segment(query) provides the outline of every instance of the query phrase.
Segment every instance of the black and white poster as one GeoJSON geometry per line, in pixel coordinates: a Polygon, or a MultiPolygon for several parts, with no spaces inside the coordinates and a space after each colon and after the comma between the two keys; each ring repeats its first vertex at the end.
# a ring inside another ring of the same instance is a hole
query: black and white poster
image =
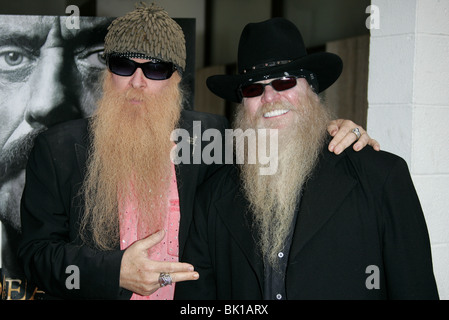
{"type": "Polygon", "coordinates": [[[79,17],[75,20],[68,16],[34,16],[0,15],[0,145],[1,149],[0,162],[0,216],[2,224],[1,253],[1,289],[2,299],[36,299],[43,293],[23,277],[20,264],[16,257],[17,245],[20,234],[20,200],[24,182],[26,159],[37,133],[56,123],[76,118],[89,116],[94,109],[101,90],[98,86],[100,73],[105,67],[105,62],[102,57],[104,36],[112,18],[86,17],[79,17]]]}

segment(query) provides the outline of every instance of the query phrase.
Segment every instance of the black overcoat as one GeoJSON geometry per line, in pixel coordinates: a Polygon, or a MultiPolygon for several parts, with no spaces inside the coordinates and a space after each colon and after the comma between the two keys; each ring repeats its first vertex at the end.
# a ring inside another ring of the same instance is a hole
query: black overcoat
{"type": "MultiPolygon", "coordinates": [[[[438,295],[433,272],[428,232],[421,206],[405,161],[399,157],[386,152],[377,152],[368,146],[358,153],[349,148],[339,156],[329,152],[326,145],[315,169],[302,194],[285,276],[286,299],[437,299],[438,295]]],[[[182,260],[192,263],[201,275],[199,281],[182,283],[177,287],[176,299],[263,299],[264,271],[260,254],[255,241],[258,236],[250,227],[252,223],[247,201],[241,191],[238,168],[228,166],[221,169],[198,190],[193,222],[182,260]]]]}

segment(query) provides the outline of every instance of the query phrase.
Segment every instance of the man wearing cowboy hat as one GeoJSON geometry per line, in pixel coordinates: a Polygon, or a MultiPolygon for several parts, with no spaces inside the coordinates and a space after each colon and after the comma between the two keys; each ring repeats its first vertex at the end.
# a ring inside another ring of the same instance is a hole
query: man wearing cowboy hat
{"type": "Polygon", "coordinates": [[[278,171],[271,175],[260,175],[259,170],[264,164],[245,164],[221,168],[197,193],[194,220],[184,251],[183,261],[193,264],[200,275],[199,281],[184,283],[177,288],[177,298],[226,299],[437,299],[438,295],[433,273],[429,239],[424,216],[405,161],[390,153],[373,151],[370,147],[357,152],[349,148],[339,155],[329,152],[325,143],[330,140],[325,130],[330,116],[317,95],[336,81],[342,70],[342,63],[339,57],[330,53],[307,54],[300,32],[293,23],[282,18],[275,18],[264,22],[247,24],[242,33],[238,51],[238,75],[215,75],[206,81],[210,90],[224,99],[241,103],[237,111],[235,127],[245,129],[273,129],[278,136],[278,171]]]}
{"type": "MultiPolygon", "coordinates": [[[[103,96],[93,117],[64,123],[51,128],[37,138],[28,162],[26,183],[21,208],[23,233],[19,253],[27,276],[49,295],[65,298],[122,299],[172,299],[176,283],[197,279],[198,275],[190,264],[183,263],[180,259],[192,218],[193,202],[198,185],[208,178],[221,164],[174,164],[169,159],[174,143],[169,139],[176,127],[185,130],[190,134],[196,130],[194,122],[199,122],[202,133],[210,128],[218,130],[223,137],[228,124],[224,118],[183,109],[183,96],[182,79],[186,60],[185,39],[180,26],[158,5],[143,6],[113,21],[105,38],[105,56],[108,66],[103,79],[103,96]],[[78,282],[70,283],[76,274],[66,270],[78,270],[78,282]]],[[[354,135],[345,129],[340,129],[347,134],[354,140],[354,135]]],[[[343,137],[342,146],[347,145],[343,137]]]]}

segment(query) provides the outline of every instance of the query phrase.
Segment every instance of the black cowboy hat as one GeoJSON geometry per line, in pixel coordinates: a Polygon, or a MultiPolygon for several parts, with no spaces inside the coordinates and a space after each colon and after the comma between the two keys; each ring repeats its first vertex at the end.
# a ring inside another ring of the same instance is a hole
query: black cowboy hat
{"type": "Polygon", "coordinates": [[[247,24],[241,34],[238,51],[238,75],[217,75],[209,77],[206,82],[209,89],[218,96],[230,101],[239,103],[243,99],[240,90],[240,85],[290,75],[305,77],[317,93],[322,92],[335,82],[341,74],[343,63],[339,56],[326,52],[307,54],[305,46],[300,32],[292,22],[283,18],[274,18],[263,22],[247,24]]]}

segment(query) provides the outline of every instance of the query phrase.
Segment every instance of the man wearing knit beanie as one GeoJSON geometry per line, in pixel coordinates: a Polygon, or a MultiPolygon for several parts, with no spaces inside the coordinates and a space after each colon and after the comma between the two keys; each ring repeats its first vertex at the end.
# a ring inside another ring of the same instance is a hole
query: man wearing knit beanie
{"type": "MultiPolygon", "coordinates": [[[[50,296],[63,298],[100,299],[173,299],[176,282],[197,280],[198,274],[191,264],[179,262],[192,220],[193,203],[198,186],[212,175],[223,163],[175,164],[169,159],[174,143],[170,138],[174,128],[186,129],[196,147],[194,132],[203,132],[211,128],[219,130],[222,138],[228,125],[224,117],[182,109],[184,93],[180,85],[185,67],[186,55],[184,35],[178,24],[159,6],[142,6],[112,22],[105,40],[105,56],[108,66],[103,79],[103,95],[92,118],[77,120],[56,125],[39,136],[29,158],[21,209],[23,236],[19,251],[27,277],[50,296]]],[[[213,141],[217,144],[214,150],[224,145],[221,141],[213,141]]],[[[193,158],[193,150],[188,157],[193,158]]]]}
{"type": "Polygon", "coordinates": [[[182,103],[184,94],[180,84],[186,61],[186,53],[184,35],[179,25],[160,7],[141,5],[135,10],[113,21],[105,39],[105,56],[108,66],[103,78],[103,96],[93,117],[64,123],[51,128],[37,138],[28,164],[25,190],[22,199],[22,211],[23,237],[19,252],[27,277],[48,295],[62,298],[103,299],[172,299],[176,282],[196,279],[198,275],[190,264],[178,262],[178,257],[182,251],[192,215],[193,201],[197,186],[217,169],[217,165],[174,165],[170,160],[170,152],[175,143],[169,139],[173,130],[178,127],[192,132],[194,121],[200,121],[202,130],[215,127],[223,133],[228,124],[224,117],[183,110],[182,103]]]}

